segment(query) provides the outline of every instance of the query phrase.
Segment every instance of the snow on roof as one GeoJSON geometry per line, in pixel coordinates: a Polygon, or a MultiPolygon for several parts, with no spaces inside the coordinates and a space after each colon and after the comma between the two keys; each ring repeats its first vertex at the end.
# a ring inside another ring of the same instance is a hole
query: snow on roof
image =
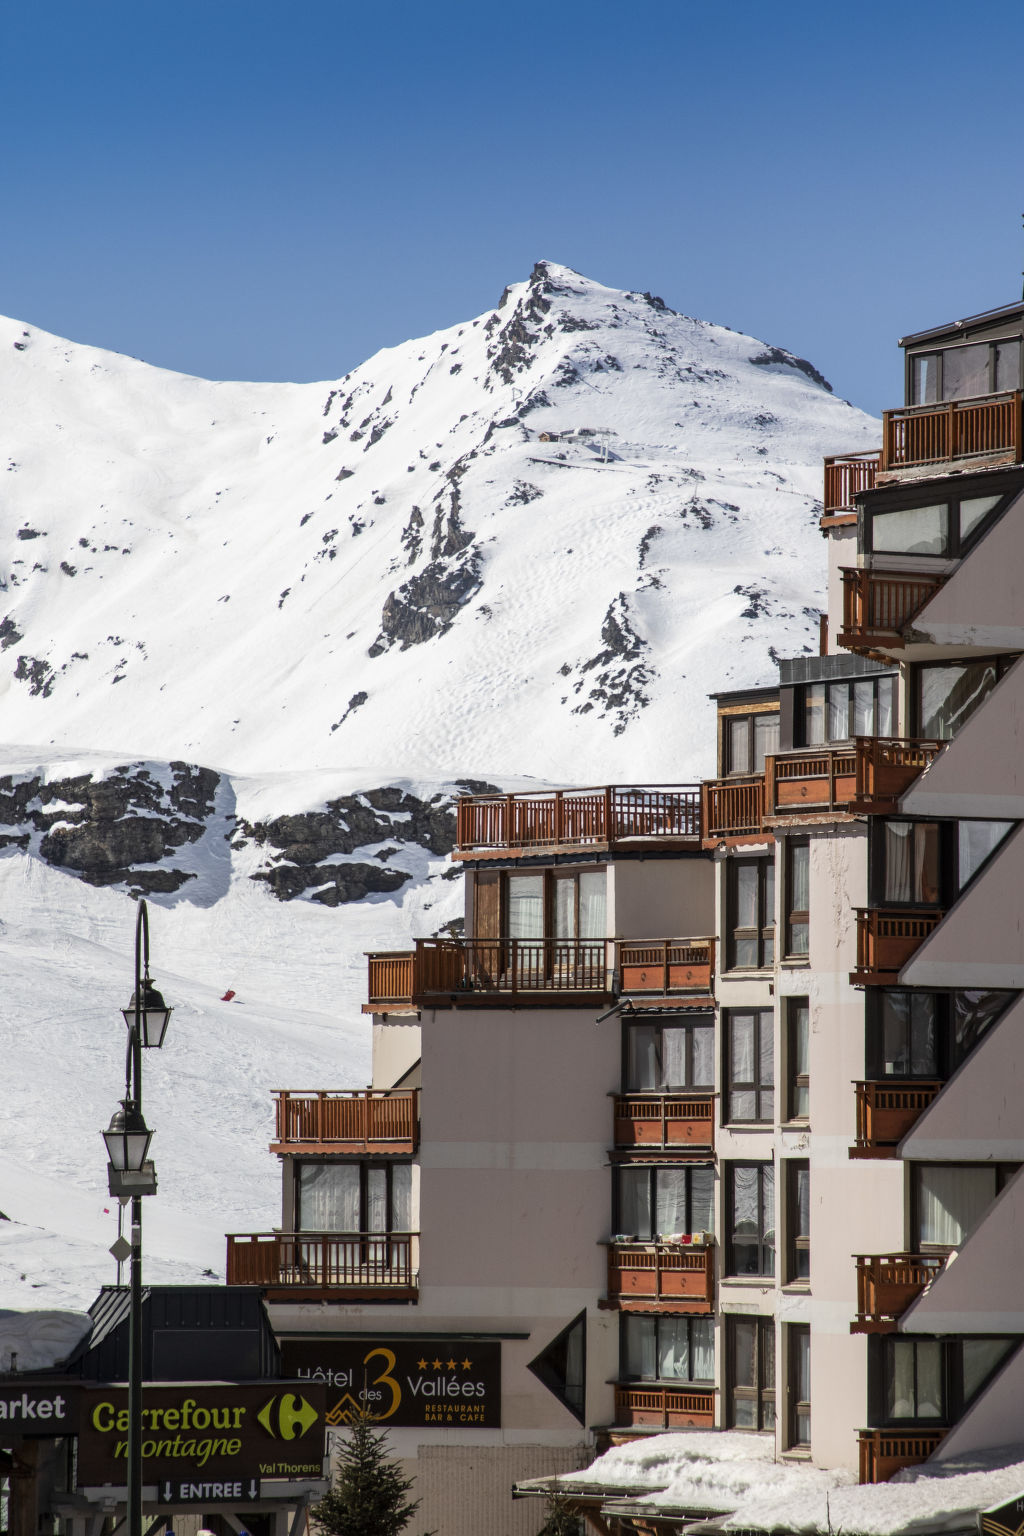
{"type": "Polygon", "coordinates": [[[655,1513],[719,1514],[721,1530],[780,1531],[825,1536],[917,1536],[974,1528],[977,1512],[1010,1499],[1024,1490],[1024,1465],[1019,1444],[968,1462],[927,1465],[903,1471],[887,1483],[860,1486],[849,1471],[820,1469],[801,1461],[775,1461],[774,1436],[696,1431],[650,1437],[613,1448],[586,1469],[550,1480],[560,1490],[603,1494],[609,1498],[632,1495],[637,1509],[655,1513]]]}
{"type": "Polygon", "coordinates": [[[85,1313],[74,1311],[14,1311],[0,1310],[0,1373],[16,1369],[20,1373],[54,1369],[63,1363],[90,1330],[93,1320],[85,1313]]]}

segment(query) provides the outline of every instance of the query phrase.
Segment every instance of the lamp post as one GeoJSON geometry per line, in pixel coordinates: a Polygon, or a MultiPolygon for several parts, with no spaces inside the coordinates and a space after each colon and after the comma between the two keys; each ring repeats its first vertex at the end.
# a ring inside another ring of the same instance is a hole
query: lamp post
{"type": "Polygon", "coordinates": [[[149,977],[149,933],[147,904],[139,899],[135,938],[134,992],[128,1006],[122,1010],[128,1033],[125,1070],[125,1096],[103,1135],[108,1154],[108,1186],[111,1195],[131,1203],[130,1248],[130,1298],[127,1513],[127,1536],[142,1536],[142,1292],[141,1265],[142,1197],[156,1193],[156,1171],[147,1156],[152,1135],[142,1113],[142,1049],[162,1045],[171,1011],[149,977]]]}

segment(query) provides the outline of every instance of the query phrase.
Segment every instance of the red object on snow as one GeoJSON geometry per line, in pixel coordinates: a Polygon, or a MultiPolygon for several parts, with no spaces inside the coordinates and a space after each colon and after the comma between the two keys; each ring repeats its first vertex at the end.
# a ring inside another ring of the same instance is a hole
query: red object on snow
{"type": "Polygon", "coordinates": [[[235,991],[230,989],[225,992],[225,993],[221,999],[222,1001],[229,1002],[235,998],[235,991]]]}

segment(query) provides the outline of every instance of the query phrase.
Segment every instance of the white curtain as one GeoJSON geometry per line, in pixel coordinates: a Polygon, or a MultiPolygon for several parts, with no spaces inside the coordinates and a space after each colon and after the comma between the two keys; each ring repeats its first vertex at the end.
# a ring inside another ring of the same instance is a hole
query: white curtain
{"type": "Polygon", "coordinates": [[[979,1166],[921,1165],[919,1169],[919,1235],[921,1243],[958,1248],[996,1196],[996,1171],[993,1167],[979,1166]]]}
{"type": "Polygon", "coordinates": [[[604,870],[581,872],[579,876],[579,936],[583,939],[604,938],[607,932],[606,913],[606,874],[604,870]]]}
{"type": "Polygon", "coordinates": [[[354,1165],[302,1163],[299,1167],[298,1227],[300,1231],[353,1233],[359,1230],[360,1206],[360,1169],[354,1165]]]}
{"type": "Polygon", "coordinates": [[[643,1239],[649,1239],[653,1234],[649,1168],[619,1168],[619,1222],[623,1233],[643,1239]]]}
{"type": "Polygon", "coordinates": [[[715,1373],[714,1352],[714,1327],[712,1318],[695,1318],[691,1322],[692,1377],[694,1381],[713,1381],[715,1373]]]}
{"type": "Polygon", "coordinates": [[[509,936],[513,938],[540,938],[544,937],[543,914],[543,875],[510,875],[508,883],[509,936]]]}
{"type": "Polygon", "coordinates": [[[657,1047],[657,1027],[649,1025],[630,1026],[627,1031],[628,1051],[628,1090],[633,1091],[653,1091],[661,1086],[657,1047]]]}
{"type": "Polygon", "coordinates": [[[656,1359],[656,1318],[626,1315],[622,1320],[625,1332],[625,1374],[632,1379],[655,1380],[657,1370],[656,1359]]]}
{"type": "Polygon", "coordinates": [[[657,1168],[656,1173],[656,1231],[665,1234],[688,1233],[690,1229],[687,1208],[687,1184],[688,1170],[684,1168],[657,1168]]]}

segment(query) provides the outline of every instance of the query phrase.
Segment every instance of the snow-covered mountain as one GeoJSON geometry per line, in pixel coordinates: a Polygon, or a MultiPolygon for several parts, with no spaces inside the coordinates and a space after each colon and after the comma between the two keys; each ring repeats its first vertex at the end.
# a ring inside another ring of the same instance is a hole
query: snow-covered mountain
{"type": "Polygon", "coordinates": [[[466,783],[686,781],[713,771],[710,690],[772,680],[772,656],[813,649],[825,571],[818,519],[822,454],[874,446],[878,424],[834,396],[811,365],[748,336],[676,314],[652,296],[609,289],[543,262],[486,316],[380,353],[337,383],[306,385],[207,383],[0,321],[0,390],[6,461],[0,482],[0,781],[0,934],[5,1092],[0,1105],[0,1305],[85,1302],[114,1269],[104,1251],[114,1235],[98,1132],[117,1100],[123,1048],[116,1012],[131,986],[132,893],[151,897],[156,977],[178,1008],[168,1045],[146,1074],[162,1193],[146,1213],[149,1275],[168,1280],[222,1269],[224,1230],[266,1230],[277,1218],[277,1168],[268,1156],[270,1089],[357,1086],[368,1078],[368,1032],[360,1017],[366,948],[397,948],[458,916],[459,882],[444,878],[453,796],[466,783]]]}

